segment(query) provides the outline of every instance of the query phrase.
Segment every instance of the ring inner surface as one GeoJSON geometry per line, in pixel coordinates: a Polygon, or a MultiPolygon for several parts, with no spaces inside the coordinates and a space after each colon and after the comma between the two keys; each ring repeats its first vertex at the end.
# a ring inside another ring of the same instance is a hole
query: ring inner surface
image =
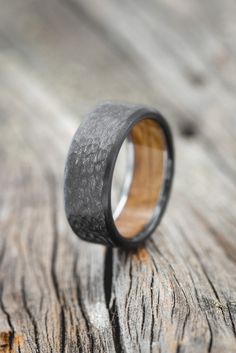
{"type": "Polygon", "coordinates": [[[122,236],[126,238],[133,238],[145,228],[153,216],[161,196],[163,186],[165,177],[166,163],[167,154],[165,137],[162,129],[156,121],[150,118],[146,118],[135,124],[130,133],[130,140],[132,141],[134,149],[134,156],[133,177],[128,192],[127,198],[122,210],[114,221],[117,229],[122,236]]]}

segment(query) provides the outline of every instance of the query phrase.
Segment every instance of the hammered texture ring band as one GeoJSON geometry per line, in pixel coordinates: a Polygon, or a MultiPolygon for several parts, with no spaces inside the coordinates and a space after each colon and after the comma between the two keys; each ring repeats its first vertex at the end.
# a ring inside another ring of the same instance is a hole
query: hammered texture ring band
{"type": "Polygon", "coordinates": [[[71,227],[76,234],[85,241],[127,248],[136,247],[143,243],[153,232],[160,222],[169,198],[174,170],[174,151],[171,131],[165,119],[157,110],[140,105],[121,104],[108,102],[98,105],[87,117],[82,123],[74,135],[69,151],[66,163],[64,188],[66,216],[71,227]],[[111,195],[113,175],[119,153],[126,140],[127,148],[127,160],[131,161],[126,169],[124,182],[120,200],[115,210],[112,207],[111,195]]]}

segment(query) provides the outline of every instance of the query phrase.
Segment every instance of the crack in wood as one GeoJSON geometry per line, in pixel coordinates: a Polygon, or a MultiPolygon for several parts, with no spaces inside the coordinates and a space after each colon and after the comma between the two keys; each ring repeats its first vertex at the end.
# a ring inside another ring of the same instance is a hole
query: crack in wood
{"type": "Polygon", "coordinates": [[[116,299],[114,298],[110,306],[109,313],[110,317],[110,321],[112,325],[112,329],[114,344],[116,352],[117,353],[123,353],[124,351],[121,341],[121,335],[119,319],[118,312],[116,304],[116,299]]]}
{"type": "Polygon", "coordinates": [[[86,327],[86,331],[88,336],[89,336],[89,349],[92,353],[94,351],[95,343],[93,335],[91,333],[90,325],[90,321],[87,314],[86,309],[81,291],[81,282],[77,272],[77,261],[78,261],[77,257],[75,257],[74,262],[73,271],[73,275],[76,281],[76,288],[77,300],[81,313],[83,319],[86,327]]]}
{"type": "Polygon", "coordinates": [[[41,352],[40,346],[39,333],[37,322],[35,317],[32,313],[28,305],[27,300],[27,296],[25,288],[25,280],[24,276],[22,276],[21,281],[21,291],[23,304],[25,311],[27,314],[32,324],[34,333],[35,342],[36,348],[36,352],[39,353],[41,352]]]}
{"type": "Polygon", "coordinates": [[[2,297],[3,291],[3,287],[1,284],[0,289],[0,305],[1,309],[5,315],[7,319],[8,324],[11,331],[10,331],[8,335],[8,340],[10,352],[12,350],[15,336],[15,330],[12,323],[10,314],[8,312],[5,306],[4,305],[2,297]]]}
{"type": "Polygon", "coordinates": [[[109,310],[112,290],[113,264],[113,249],[109,247],[106,250],[104,268],[104,289],[106,305],[109,310]]]}

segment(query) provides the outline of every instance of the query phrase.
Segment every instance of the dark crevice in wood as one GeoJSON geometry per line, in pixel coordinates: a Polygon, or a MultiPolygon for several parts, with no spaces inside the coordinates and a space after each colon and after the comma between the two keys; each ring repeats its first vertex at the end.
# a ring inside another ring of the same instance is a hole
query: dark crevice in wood
{"type": "Polygon", "coordinates": [[[53,234],[52,250],[51,261],[51,273],[52,281],[56,297],[58,302],[60,306],[60,336],[61,340],[60,343],[60,353],[64,353],[65,349],[66,339],[66,324],[65,315],[64,302],[61,297],[60,292],[56,271],[56,265],[58,249],[59,236],[57,222],[57,202],[58,204],[57,196],[57,192],[56,187],[57,183],[56,179],[53,174],[49,172],[46,176],[48,184],[49,189],[49,193],[51,208],[51,218],[53,234]]]}
{"type": "Polygon", "coordinates": [[[172,285],[173,302],[173,303],[171,311],[171,323],[173,323],[174,311],[175,313],[176,299],[175,291],[172,285]]]}
{"type": "Polygon", "coordinates": [[[212,351],[213,339],[213,334],[211,326],[208,318],[207,315],[205,315],[209,330],[210,338],[209,337],[208,349],[208,353],[210,353],[212,351]]]}
{"type": "Polygon", "coordinates": [[[7,322],[9,326],[11,331],[9,333],[9,342],[8,346],[10,351],[12,350],[14,341],[15,333],[15,331],[13,325],[11,321],[11,319],[10,315],[6,309],[6,308],[3,302],[2,295],[3,291],[3,287],[1,284],[0,293],[0,307],[2,311],[5,315],[7,320],[7,322]]]}
{"type": "Polygon", "coordinates": [[[130,295],[132,287],[132,262],[130,258],[129,263],[130,261],[129,274],[129,287],[126,299],[125,307],[127,311],[127,325],[129,334],[131,337],[131,331],[132,331],[130,327],[130,322],[129,311],[129,307],[128,302],[130,299],[130,295]]]}
{"type": "MultiPolygon", "coordinates": [[[[154,315],[154,300],[153,296],[154,282],[154,278],[155,274],[153,270],[152,271],[152,275],[150,287],[151,303],[152,310],[151,319],[151,323],[150,340],[150,353],[152,353],[152,347],[154,339],[154,324],[155,320],[154,315]]],[[[142,309],[145,310],[145,309],[146,308],[142,309]]]]}
{"type": "Polygon", "coordinates": [[[183,321],[182,332],[181,339],[183,340],[184,335],[186,326],[187,324],[187,322],[190,316],[190,306],[188,301],[187,296],[182,286],[176,276],[174,270],[172,266],[170,265],[172,269],[173,273],[173,276],[176,282],[183,294],[186,302],[187,312],[183,321]]]}
{"type": "Polygon", "coordinates": [[[74,264],[73,269],[73,275],[76,281],[76,286],[77,300],[80,310],[81,314],[85,324],[86,328],[87,335],[89,336],[90,347],[90,351],[93,352],[94,350],[95,345],[94,338],[92,334],[90,334],[90,325],[88,317],[84,303],[84,300],[82,296],[81,290],[81,286],[80,279],[77,273],[77,262],[78,256],[75,256],[74,264]]]}
{"type": "Polygon", "coordinates": [[[42,312],[43,307],[44,297],[45,296],[41,295],[39,307],[40,312],[42,312]]]}
{"type": "MultiPolygon", "coordinates": [[[[116,299],[113,299],[112,305],[111,305],[109,310],[110,320],[112,328],[112,330],[114,345],[116,353],[123,353],[124,351],[121,342],[121,337],[119,320],[116,302],[116,299]]],[[[126,319],[129,321],[129,318],[126,319]]]]}
{"type": "Polygon", "coordinates": [[[186,315],[185,315],[183,324],[182,329],[182,333],[181,337],[182,341],[184,339],[185,329],[190,316],[190,312],[189,305],[188,306],[187,304],[188,308],[186,315]]]}
{"type": "MultiPolygon", "coordinates": [[[[106,305],[108,309],[110,321],[111,323],[114,346],[117,353],[123,352],[123,349],[121,344],[120,327],[118,314],[117,310],[116,301],[114,298],[111,304],[111,300],[112,287],[113,277],[113,249],[109,247],[106,250],[104,269],[104,291],[105,295],[106,305]]],[[[127,298],[128,300],[128,295],[127,298]]]]}
{"type": "Polygon", "coordinates": [[[51,218],[53,234],[52,252],[51,257],[51,276],[54,289],[58,302],[59,304],[60,302],[60,295],[59,286],[56,273],[56,266],[57,256],[59,236],[58,237],[57,220],[56,208],[57,206],[56,186],[56,181],[54,176],[52,173],[48,173],[47,176],[47,180],[49,189],[49,193],[51,208],[51,218]]]}
{"type": "Polygon", "coordinates": [[[198,292],[196,288],[195,281],[194,283],[193,277],[190,271],[188,271],[189,276],[193,285],[194,290],[197,301],[198,304],[200,309],[202,309],[202,306],[200,300],[200,296],[199,298],[198,292]]]}
{"type": "Polygon", "coordinates": [[[156,276],[157,275],[159,271],[158,272],[158,268],[154,257],[151,253],[150,256],[152,260],[152,264],[156,272],[156,276]]]}
{"type": "Polygon", "coordinates": [[[200,298],[200,297],[197,290],[196,285],[193,279],[192,273],[189,271],[188,273],[190,278],[193,285],[193,287],[196,299],[200,309],[201,309],[204,314],[206,313],[205,309],[202,304],[200,298]]]}
{"type": "Polygon", "coordinates": [[[157,336],[157,340],[159,343],[161,334],[163,324],[162,320],[161,318],[159,328],[157,336]]]}
{"type": "Polygon", "coordinates": [[[79,351],[79,353],[83,353],[83,348],[81,347],[83,347],[81,342],[79,330],[78,326],[76,326],[76,333],[77,347],[79,351]]]}
{"type": "MultiPolygon", "coordinates": [[[[159,255],[163,257],[163,258],[169,266],[171,270],[173,278],[183,294],[183,295],[185,299],[187,310],[185,317],[184,316],[182,331],[181,338],[183,341],[186,326],[188,321],[190,317],[190,306],[188,301],[187,296],[184,290],[176,276],[175,271],[173,267],[168,260],[161,252],[160,250],[156,245],[154,241],[155,240],[151,240],[153,246],[159,254],[159,255]]],[[[171,320],[173,320],[174,311],[175,303],[175,292],[172,288],[174,296],[174,301],[171,312],[171,320]]]]}
{"type": "Polygon", "coordinates": [[[181,344],[178,342],[176,350],[176,353],[180,353],[181,351],[181,344]]]}
{"type": "Polygon", "coordinates": [[[202,311],[203,312],[206,319],[207,324],[209,331],[210,338],[209,339],[208,345],[207,352],[210,353],[212,349],[213,339],[213,334],[211,326],[209,320],[205,311],[206,310],[202,308],[202,304],[201,304],[197,289],[191,273],[192,272],[188,271],[190,278],[192,282],[195,294],[199,307],[202,311]]]}
{"type": "Polygon", "coordinates": [[[45,316],[45,327],[47,340],[50,351],[50,353],[53,353],[53,351],[49,337],[48,328],[48,311],[47,309],[45,316]]]}
{"type": "Polygon", "coordinates": [[[39,334],[37,323],[37,322],[29,307],[27,303],[27,295],[25,289],[25,279],[23,276],[21,279],[21,291],[23,304],[26,312],[32,324],[34,333],[36,348],[36,352],[39,353],[40,353],[39,334]]]}
{"type": "Polygon", "coordinates": [[[105,258],[104,271],[104,289],[106,305],[109,310],[110,299],[111,297],[112,287],[113,268],[113,249],[109,247],[106,250],[105,258]]]}
{"type": "Polygon", "coordinates": [[[232,315],[230,308],[229,302],[228,304],[227,302],[227,307],[229,315],[229,316],[231,323],[233,332],[235,337],[236,337],[236,328],[232,315]]]}
{"type": "Polygon", "coordinates": [[[203,74],[199,72],[189,71],[187,71],[186,74],[186,76],[189,81],[192,85],[200,88],[206,84],[207,82],[207,77],[203,74]]]}
{"type": "Polygon", "coordinates": [[[4,350],[8,349],[9,346],[7,342],[6,344],[1,344],[0,347],[0,352],[3,348],[4,350]]]}
{"type": "MultiPolygon", "coordinates": [[[[177,225],[177,226],[188,245],[198,261],[199,264],[205,277],[209,284],[218,302],[221,303],[220,298],[216,289],[212,281],[209,276],[205,267],[201,260],[201,259],[199,255],[194,248],[187,237],[181,226],[177,225]]],[[[222,306],[220,305],[219,304],[219,309],[220,309],[225,323],[227,326],[227,322],[226,320],[224,311],[222,306]]]]}
{"type": "Polygon", "coordinates": [[[1,248],[0,257],[0,268],[3,261],[6,248],[6,239],[4,236],[3,240],[3,244],[1,248]]]}
{"type": "Polygon", "coordinates": [[[145,315],[146,317],[145,312],[146,312],[145,309],[145,305],[144,296],[142,296],[142,310],[143,308],[142,313],[142,321],[141,328],[141,332],[143,332],[145,320],[145,315]]]}
{"type": "Polygon", "coordinates": [[[198,129],[197,125],[193,121],[189,121],[185,120],[185,121],[179,123],[179,127],[180,135],[184,137],[185,138],[191,138],[195,137],[198,133],[199,132],[198,129]]]}
{"type": "Polygon", "coordinates": [[[61,307],[60,316],[60,329],[61,333],[60,335],[61,337],[60,352],[63,353],[65,352],[66,336],[66,322],[64,309],[65,308],[61,307]]]}

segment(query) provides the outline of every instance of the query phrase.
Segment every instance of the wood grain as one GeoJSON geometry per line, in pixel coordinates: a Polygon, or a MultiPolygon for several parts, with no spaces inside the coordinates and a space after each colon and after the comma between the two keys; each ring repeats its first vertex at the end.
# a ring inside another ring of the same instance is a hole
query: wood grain
{"type": "Polygon", "coordinates": [[[165,179],[165,172],[166,164],[165,155],[167,147],[163,130],[157,123],[157,122],[147,117],[135,125],[131,130],[130,135],[134,148],[134,168],[132,178],[132,182],[128,193],[126,202],[122,211],[118,218],[116,219],[115,224],[120,233],[124,237],[131,238],[135,236],[145,228],[149,223],[153,215],[160,200],[160,198],[165,179]]]}
{"type": "Polygon", "coordinates": [[[0,0],[0,160],[1,164],[0,183],[0,352],[187,352],[236,352],[236,240],[235,233],[236,126],[235,113],[236,109],[235,32],[236,9],[234,0],[200,2],[193,0],[135,2],[130,0],[125,2],[88,0],[12,0],[8,2],[0,0]],[[135,252],[113,251],[81,242],[72,234],[65,220],[62,196],[62,185],[64,162],[70,140],[85,112],[98,101],[105,99],[114,99],[154,105],[168,117],[175,134],[177,167],[173,194],[168,210],[159,229],[145,247],[135,252]]]}

